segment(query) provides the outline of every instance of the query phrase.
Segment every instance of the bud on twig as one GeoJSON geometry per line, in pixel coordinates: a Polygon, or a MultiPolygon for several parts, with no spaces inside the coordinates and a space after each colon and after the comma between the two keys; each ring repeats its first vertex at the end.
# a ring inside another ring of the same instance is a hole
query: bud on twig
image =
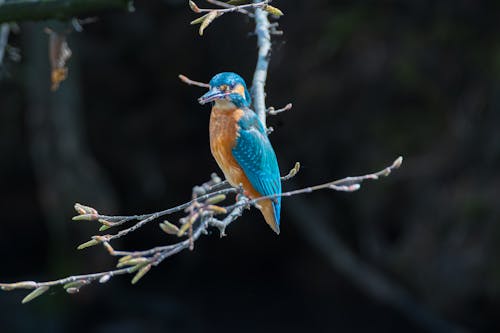
{"type": "Polygon", "coordinates": [[[206,18],[209,15],[207,14],[204,15],[190,22],[191,25],[201,24],[206,18]]]}
{"type": "Polygon", "coordinates": [[[89,241],[81,244],[77,247],[77,250],[81,250],[86,248],[94,246],[100,243],[98,240],[94,239],[93,239],[89,241]]]}
{"type": "Polygon", "coordinates": [[[179,228],[175,225],[167,221],[165,221],[159,225],[162,230],[166,233],[171,235],[175,235],[179,232],[179,228]]]}
{"type": "Polygon", "coordinates": [[[282,176],[283,180],[288,180],[296,176],[296,175],[300,170],[301,165],[300,162],[296,162],[294,166],[289,172],[286,176],[283,177],[282,176]]]}
{"type": "Polygon", "coordinates": [[[22,304],[25,304],[40,296],[50,289],[49,288],[48,286],[43,286],[36,289],[30,293],[22,300],[22,304]]]}
{"type": "Polygon", "coordinates": [[[140,269],[134,277],[131,282],[133,284],[137,283],[151,268],[152,266],[153,265],[149,264],[140,269]]]}
{"type": "Polygon", "coordinates": [[[100,218],[99,220],[98,218],[98,222],[99,222],[104,225],[111,227],[115,224],[114,223],[109,221],[105,219],[100,218]]]}
{"type": "Polygon", "coordinates": [[[198,213],[194,213],[196,214],[191,215],[185,224],[182,226],[177,234],[178,237],[181,237],[194,223],[198,218],[200,214],[198,213]]]}
{"type": "Polygon", "coordinates": [[[395,169],[401,168],[399,167],[401,166],[403,161],[403,157],[401,156],[399,156],[393,163],[392,167],[395,169]]]}
{"type": "Polygon", "coordinates": [[[208,210],[212,211],[216,214],[227,214],[227,210],[223,207],[222,207],[215,205],[208,205],[207,208],[208,210]]]}
{"type": "Polygon", "coordinates": [[[204,31],[219,15],[220,14],[216,11],[210,11],[206,16],[204,20],[203,20],[199,29],[199,32],[200,36],[203,36],[204,31]]]}
{"type": "Polygon", "coordinates": [[[78,289],[85,285],[89,283],[88,281],[84,280],[76,280],[78,281],[71,282],[64,285],[63,288],[66,289],[74,288],[78,289]]]}
{"type": "Polygon", "coordinates": [[[66,291],[68,294],[75,294],[79,292],[79,289],[77,288],[71,287],[73,288],[67,288],[66,291]]]}
{"type": "Polygon", "coordinates": [[[143,264],[149,262],[149,259],[142,257],[138,257],[140,258],[132,258],[128,260],[124,261],[118,263],[116,267],[118,268],[126,266],[133,266],[143,264]]]}
{"type": "Polygon", "coordinates": [[[225,200],[226,199],[226,195],[222,194],[218,194],[218,195],[212,197],[206,200],[206,204],[216,204],[221,202],[225,200]]]}
{"type": "Polygon", "coordinates": [[[103,276],[99,279],[99,283],[103,284],[109,281],[111,277],[111,275],[107,274],[103,276]]]}
{"type": "Polygon", "coordinates": [[[99,230],[100,232],[105,231],[111,228],[112,227],[104,224],[99,228],[99,230]]]}
{"type": "Polygon", "coordinates": [[[120,258],[118,262],[121,262],[119,263],[127,261],[133,258],[133,256],[131,255],[127,255],[125,256],[120,258]]]}
{"type": "Polygon", "coordinates": [[[83,215],[78,215],[73,217],[72,220],[75,221],[93,221],[98,219],[98,215],[94,214],[81,214],[83,215]]]}
{"type": "Polygon", "coordinates": [[[16,289],[32,289],[36,288],[37,284],[36,282],[32,281],[21,281],[23,282],[19,282],[10,284],[2,284],[0,288],[5,291],[10,291],[16,289]]]}
{"type": "Polygon", "coordinates": [[[192,11],[196,13],[200,13],[200,9],[196,4],[195,2],[190,0],[189,3],[189,5],[192,11]]]}
{"type": "Polygon", "coordinates": [[[284,13],[278,8],[274,7],[270,5],[266,5],[263,7],[263,11],[264,10],[272,15],[279,17],[284,15],[284,13]]]}
{"type": "Polygon", "coordinates": [[[81,215],[86,214],[93,214],[98,215],[98,211],[95,209],[89,206],[87,206],[77,203],[75,203],[74,207],[75,211],[81,215]]]}

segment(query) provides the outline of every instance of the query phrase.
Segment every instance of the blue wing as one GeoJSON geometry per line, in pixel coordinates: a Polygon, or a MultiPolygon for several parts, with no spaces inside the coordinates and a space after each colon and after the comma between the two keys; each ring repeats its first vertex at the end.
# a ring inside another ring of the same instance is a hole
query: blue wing
{"type": "MultiPolygon", "coordinates": [[[[281,194],[281,185],[280,174],[276,156],[262,124],[255,113],[252,110],[246,109],[244,115],[238,122],[240,129],[238,138],[232,152],[234,157],[245,173],[253,187],[262,195],[265,196],[277,194],[281,194]]],[[[273,202],[275,217],[278,226],[279,226],[280,216],[281,197],[277,197],[273,202]]]]}

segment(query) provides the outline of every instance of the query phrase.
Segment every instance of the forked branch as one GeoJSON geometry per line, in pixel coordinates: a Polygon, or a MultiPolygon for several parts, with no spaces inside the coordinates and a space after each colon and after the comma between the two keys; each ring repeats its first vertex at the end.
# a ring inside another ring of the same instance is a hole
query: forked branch
{"type": "MultiPolygon", "coordinates": [[[[159,265],[165,259],[186,249],[193,249],[195,241],[212,227],[217,228],[221,236],[225,235],[226,228],[241,216],[246,208],[257,205],[260,200],[278,197],[274,196],[263,197],[251,200],[242,195],[241,188],[219,188],[227,186],[227,182],[221,182],[219,177],[213,176],[211,180],[204,184],[193,188],[193,199],[185,203],[163,211],[142,215],[120,216],[101,215],[92,207],[76,204],[75,209],[79,214],[72,219],[78,221],[95,221],[99,227],[101,231],[118,227],[129,222],[133,225],[114,234],[99,235],[93,236],[91,240],[80,245],[77,249],[81,249],[101,244],[111,256],[118,257],[116,269],[95,273],[71,276],[56,280],[43,282],[27,281],[12,283],[0,283],[0,289],[7,291],[22,289],[34,289],[22,301],[26,303],[43,294],[52,287],[61,286],[70,294],[78,293],[81,288],[94,282],[105,283],[115,276],[129,274],[135,274],[131,281],[134,285],[154,266],[159,265]],[[113,240],[123,237],[164,216],[173,214],[184,211],[185,215],[176,224],[166,221],[161,222],[159,226],[165,233],[173,235],[184,239],[175,243],[140,251],[127,251],[115,250],[111,244],[113,240]],[[238,195],[238,199],[234,204],[225,206],[220,205],[230,193],[238,195]]],[[[279,196],[286,197],[327,189],[351,192],[360,188],[361,181],[370,180],[375,180],[382,176],[387,176],[394,170],[401,166],[402,160],[400,156],[393,164],[378,172],[354,177],[349,177],[319,185],[283,193],[279,196]]],[[[281,180],[287,180],[293,177],[298,173],[300,166],[297,162],[295,167],[286,175],[281,180]]]]}

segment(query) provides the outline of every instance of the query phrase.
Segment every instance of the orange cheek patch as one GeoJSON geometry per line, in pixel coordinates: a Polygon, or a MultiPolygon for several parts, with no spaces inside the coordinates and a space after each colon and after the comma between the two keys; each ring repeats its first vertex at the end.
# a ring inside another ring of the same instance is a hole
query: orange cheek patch
{"type": "Polygon", "coordinates": [[[244,98],[245,98],[245,89],[241,84],[237,84],[239,85],[236,85],[232,92],[235,93],[236,93],[240,95],[244,98]]]}

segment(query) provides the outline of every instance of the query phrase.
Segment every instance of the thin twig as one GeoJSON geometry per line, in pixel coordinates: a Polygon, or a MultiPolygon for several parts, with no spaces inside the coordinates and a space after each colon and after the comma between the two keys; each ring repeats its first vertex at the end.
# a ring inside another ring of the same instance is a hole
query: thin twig
{"type": "Polygon", "coordinates": [[[273,108],[275,107],[271,107],[267,109],[267,114],[270,115],[276,115],[278,114],[289,110],[292,109],[293,105],[292,103],[288,103],[285,107],[278,109],[273,108]]]}
{"type": "Polygon", "coordinates": [[[245,14],[249,13],[244,9],[251,8],[257,8],[255,9],[261,8],[265,6],[269,3],[269,0],[265,0],[263,1],[257,1],[254,3],[235,6],[225,4],[221,6],[220,4],[217,5],[225,8],[221,9],[206,9],[200,8],[196,6],[194,10],[194,11],[198,13],[215,12],[222,13],[237,12],[241,12],[245,14]]]}
{"type": "MultiPolygon", "coordinates": [[[[254,205],[263,200],[270,199],[274,199],[278,197],[290,197],[296,195],[315,192],[319,190],[328,189],[344,192],[353,192],[359,190],[363,181],[368,180],[376,180],[380,178],[389,176],[394,170],[399,168],[402,164],[403,158],[400,156],[389,166],[380,171],[360,176],[351,177],[347,177],[337,180],[318,185],[273,195],[259,197],[244,204],[247,205],[254,205]]],[[[241,203],[237,203],[225,208],[229,211],[234,208],[241,206],[241,203]]]]}
{"type": "Polygon", "coordinates": [[[240,205],[231,211],[231,213],[226,216],[222,221],[214,218],[212,218],[208,221],[209,225],[218,229],[220,233],[220,237],[226,236],[225,231],[228,226],[243,214],[243,209],[247,206],[248,200],[246,197],[242,196],[239,200],[240,205]]]}
{"type": "Polygon", "coordinates": [[[210,88],[210,84],[197,81],[195,81],[190,79],[186,76],[181,74],[177,76],[181,81],[189,85],[192,85],[204,88],[210,88]]]}
{"type": "MultiPolygon", "coordinates": [[[[43,287],[49,287],[68,284],[73,282],[82,281],[86,285],[105,276],[109,276],[109,277],[133,273],[137,271],[136,265],[129,267],[95,273],[71,276],[56,280],[48,281],[44,282],[26,281],[23,283],[0,283],[0,288],[3,290],[26,289],[33,289],[43,287]]],[[[148,251],[126,252],[117,255],[129,255],[136,258],[155,255],[148,261],[141,264],[151,263],[156,266],[168,257],[173,255],[189,247],[189,239],[169,246],[154,248],[148,251]]],[[[204,230],[206,226],[200,225],[193,235],[193,239],[198,239],[204,230]]],[[[100,283],[107,282],[108,280],[100,283]]]]}
{"type": "MultiPolygon", "coordinates": [[[[197,197],[190,201],[172,208],[158,212],[140,215],[124,216],[117,216],[101,215],[96,211],[89,214],[85,213],[76,216],[72,219],[77,221],[86,220],[93,220],[101,223],[109,228],[119,226],[127,222],[137,220],[137,222],[130,227],[122,230],[115,234],[92,236],[97,242],[108,243],[113,240],[126,236],[128,234],[137,230],[150,222],[154,221],[161,217],[179,212],[185,210],[194,205],[196,205],[215,197],[228,194],[241,192],[240,189],[229,187],[229,183],[226,181],[221,182],[217,175],[213,174],[212,180],[202,185],[193,188],[193,192],[197,197]]],[[[291,179],[300,171],[300,163],[297,162],[294,167],[289,172],[289,173],[281,178],[284,181],[291,179]]],[[[75,206],[77,210],[80,205],[76,204],[75,206]]]]}
{"type": "Polygon", "coordinates": [[[104,242],[108,242],[125,236],[141,228],[147,224],[158,219],[158,218],[188,209],[189,207],[193,205],[214,197],[238,192],[238,189],[231,187],[206,194],[181,205],[159,212],[144,215],[126,216],[119,216],[95,215],[92,219],[100,222],[109,227],[114,227],[119,226],[129,221],[138,220],[135,224],[114,234],[101,235],[93,236],[92,239],[96,241],[96,244],[104,242]],[[109,223],[102,223],[105,221],[109,223]],[[114,220],[118,221],[113,223],[114,220]]]}
{"type": "MultiPolygon", "coordinates": [[[[237,7],[239,6],[232,5],[221,1],[215,0],[205,0],[208,2],[217,6],[225,8],[232,8],[237,7]]],[[[240,7],[236,10],[239,12],[248,16],[253,17],[253,14],[246,10],[247,9],[243,9],[240,7]]]]}
{"type": "Polygon", "coordinates": [[[191,205],[196,202],[200,202],[208,199],[217,195],[224,194],[236,193],[238,189],[232,188],[226,188],[228,189],[223,189],[217,192],[212,192],[196,198],[190,201],[169,209],[158,212],[139,215],[123,216],[113,216],[97,214],[87,217],[77,218],[84,215],[75,216],[73,220],[102,220],[110,222],[107,225],[111,227],[118,226],[130,221],[137,220],[141,221],[152,219],[157,219],[163,216],[170,215],[182,211],[187,208],[191,205]]]}
{"type": "MultiPolygon", "coordinates": [[[[212,198],[230,193],[238,193],[241,189],[227,188],[205,194],[194,199],[184,204],[159,212],[149,214],[126,216],[112,216],[100,215],[92,208],[81,205],[77,207],[82,217],[100,221],[105,217],[107,221],[116,221],[120,224],[124,221],[140,220],[132,226],[113,235],[93,236],[88,247],[101,243],[110,255],[121,257],[117,269],[96,273],[71,276],[57,280],[42,282],[29,281],[12,283],[0,283],[0,288],[7,291],[17,289],[37,289],[43,287],[65,286],[66,292],[71,293],[78,292],[79,288],[98,280],[102,283],[106,282],[113,276],[136,273],[133,284],[148,271],[151,266],[156,266],[169,257],[193,246],[194,242],[202,235],[207,233],[209,227],[218,228],[221,237],[225,235],[226,228],[240,217],[246,207],[255,206],[263,199],[273,199],[279,195],[268,196],[250,200],[241,194],[236,203],[225,207],[219,207],[220,210],[226,212],[226,216],[221,220],[213,217],[214,211],[208,210],[212,205],[207,204],[212,198]],[[187,239],[179,242],[142,251],[122,251],[116,250],[111,246],[110,241],[123,236],[138,229],[148,223],[166,215],[187,209],[191,215],[195,213],[197,217],[192,223],[197,225],[187,239]],[[121,266],[130,266],[125,269],[121,266]]],[[[401,165],[402,159],[398,158],[392,165],[378,172],[356,177],[349,177],[319,185],[283,193],[279,196],[287,197],[325,189],[342,190],[350,189],[354,190],[358,189],[361,182],[368,179],[374,180],[382,176],[387,176],[395,169],[401,165]]],[[[300,164],[296,163],[295,167],[286,175],[281,180],[287,180],[295,176],[300,168],[300,164]]],[[[214,183],[213,180],[207,183],[212,185],[195,187],[192,193],[196,193],[198,188],[215,187],[227,182],[214,183]]],[[[218,179],[213,175],[211,179],[218,179]]]]}

